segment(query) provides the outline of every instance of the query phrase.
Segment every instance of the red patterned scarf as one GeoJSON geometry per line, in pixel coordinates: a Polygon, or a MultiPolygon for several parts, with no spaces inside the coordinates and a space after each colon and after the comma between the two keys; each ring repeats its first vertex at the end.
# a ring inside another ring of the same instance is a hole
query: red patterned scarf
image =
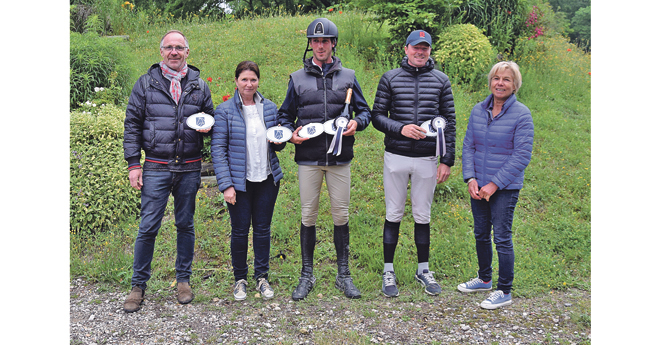
{"type": "Polygon", "coordinates": [[[178,105],[181,94],[182,93],[180,80],[187,75],[188,69],[187,64],[183,67],[181,71],[176,71],[170,68],[161,61],[160,64],[161,70],[164,77],[171,81],[170,88],[170,92],[172,97],[178,105]]]}

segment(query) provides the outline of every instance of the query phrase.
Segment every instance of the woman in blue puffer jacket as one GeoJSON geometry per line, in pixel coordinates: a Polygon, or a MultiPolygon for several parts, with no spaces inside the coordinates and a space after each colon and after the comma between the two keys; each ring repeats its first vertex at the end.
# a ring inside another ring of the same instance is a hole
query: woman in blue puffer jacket
{"type": "Polygon", "coordinates": [[[481,303],[481,307],[487,309],[495,309],[512,303],[510,292],[514,275],[514,255],[512,239],[512,224],[514,212],[520,190],[523,186],[524,171],[531,159],[534,133],[534,127],[530,110],[516,99],[516,93],[522,85],[521,75],[517,63],[505,60],[496,64],[491,70],[488,77],[491,94],[484,101],[477,104],[471,112],[462,151],[463,178],[468,185],[474,222],[474,230],[479,268],[478,277],[457,286],[463,292],[488,291],[492,289],[492,257],[491,230],[496,247],[499,263],[499,275],[496,291],[481,303]]]}
{"type": "Polygon", "coordinates": [[[277,106],[257,92],[260,75],[258,65],[251,61],[244,61],[238,64],[235,73],[235,82],[237,87],[234,97],[221,104],[216,108],[214,116],[215,120],[211,143],[211,153],[219,190],[223,192],[231,220],[232,231],[231,238],[231,253],[235,282],[233,295],[236,300],[244,300],[247,295],[247,264],[248,234],[251,223],[253,228],[254,274],[256,286],[262,297],[267,299],[273,297],[274,293],[268,282],[270,247],[270,230],[273,212],[283,174],[276,153],[284,147],[286,143],[272,143],[265,138],[267,129],[277,125],[277,106]]]}

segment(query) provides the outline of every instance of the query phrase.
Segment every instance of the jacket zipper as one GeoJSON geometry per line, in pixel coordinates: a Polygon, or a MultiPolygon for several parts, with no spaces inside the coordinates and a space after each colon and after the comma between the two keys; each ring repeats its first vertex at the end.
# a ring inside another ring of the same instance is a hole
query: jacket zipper
{"type": "MultiPolygon", "coordinates": [[[[328,121],[327,114],[327,94],[326,79],[326,75],[322,72],[321,71],[322,76],[324,92],[324,120],[323,124],[328,121]]],[[[325,151],[324,149],[325,157],[325,165],[327,166],[329,165],[329,161],[327,152],[329,147],[328,138],[327,134],[325,137],[325,151]]]]}
{"type": "MultiPolygon", "coordinates": [[[[415,78],[415,90],[414,95],[415,93],[414,108],[414,113],[413,111],[414,119],[414,124],[417,125],[418,121],[418,113],[419,91],[419,78],[418,80],[419,75],[420,74],[416,73],[415,78]]],[[[412,151],[414,152],[416,148],[416,141],[412,141],[412,151]]],[[[420,68],[415,68],[416,72],[418,72],[420,68]]]]}

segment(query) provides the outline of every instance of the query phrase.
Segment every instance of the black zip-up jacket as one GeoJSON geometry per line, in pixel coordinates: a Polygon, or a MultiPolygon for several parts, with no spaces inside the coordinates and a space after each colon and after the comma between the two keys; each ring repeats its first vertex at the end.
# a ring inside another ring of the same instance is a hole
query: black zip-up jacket
{"type": "MultiPolygon", "coordinates": [[[[278,113],[278,123],[292,130],[310,123],[323,123],[340,115],[343,109],[348,87],[353,89],[349,112],[351,114],[355,113],[354,119],[357,123],[357,131],[362,131],[369,125],[371,118],[371,112],[358,83],[353,70],[342,67],[341,62],[336,56],[332,64],[324,64],[324,70],[313,64],[311,58],[304,61],[304,68],[291,74],[286,97],[278,113]]],[[[353,158],[353,145],[355,140],[355,136],[344,136],[342,140],[342,150],[339,156],[332,155],[327,153],[334,136],[324,133],[316,137],[295,145],[295,161],[300,165],[335,165],[348,164],[353,158]]]]}
{"type": "Polygon", "coordinates": [[[163,77],[159,64],[153,64],[147,73],[141,76],[135,84],[130,95],[126,112],[124,138],[124,157],[130,169],[140,165],[141,150],[145,150],[145,161],[176,169],[177,168],[195,162],[195,167],[201,168],[201,150],[203,146],[203,134],[189,127],[186,123],[188,116],[201,112],[206,113],[212,116],[214,109],[209,88],[199,79],[200,71],[195,67],[188,64],[188,74],[181,80],[182,92],[178,105],[171,96],[169,90],[170,81],[163,77]]]}
{"type": "Polygon", "coordinates": [[[430,57],[425,67],[413,67],[408,64],[408,58],[404,57],[399,68],[388,71],[381,77],[376,94],[372,114],[374,127],[385,134],[384,140],[385,151],[400,155],[411,157],[417,157],[434,156],[436,149],[435,137],[428,137],[424,139],[416,140],[406,137],[401,134],[402,129],[405,125],[412,124],[420,125],[426,121],[442,115],[446,120],[447,124],[444,130],[446,145],[446,153],[439,162],[453,167],[455,156],[455,139],[456,125],[453,95],[449,79],[445,74],[434,68],[435,62],[430,57]]]}

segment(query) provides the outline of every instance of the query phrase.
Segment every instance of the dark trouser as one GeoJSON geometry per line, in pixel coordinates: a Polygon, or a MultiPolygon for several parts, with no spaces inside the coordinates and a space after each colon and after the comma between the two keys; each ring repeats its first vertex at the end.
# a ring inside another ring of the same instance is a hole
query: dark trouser
{"type": "Polygon", "coordinates": [[[246,181],[246,192],[236,191],[236,201],[235,205],[227,204],[231,219],[232,230],[231,241],[231,254],[235,280],[247,279],[248,268],[247,263],[248,237],[250,226],[252,224],[253,232],[254,266],[254,279],[268,278],[270,250],[271,224],[273,212],[279,189],[279,181],[276,185],[271,174],[265,181],[259,182],[246,181]]]}
{"type": "Polygon", "coordinates": [[[146,282],[150,279],[155,240],[158,233],[170,194],[174,196],[174,204],[175,224],[177,231],[177,255],[175,265],[177,282],[189,282],[192,271],[192,264],[194,252],[195,233],[194,228],[194,216],[196,195],[201,182],[200,171],[179,173],[164,171],[143,171],[143,185],[141,191],[141,220],[137,237],[135,242],[132,284],[146,290],[146,282]]]}
{"type": "Polygon", "coordinates": [[[484,281],[490,281],[492,277],[492,259],[493,253],[491,239],[491,230],[496,247],[499,263],[499,277],[496,290],[501,290],[506,293],[510,292],[514,276],[514,251],[512,239],[512,224],[515,208],[518,200],[519,190],[498,190],[490,197],[490,201],[471,199],[471,204],[474,222],[474,231],[476,243],[476,249],[479,265],[478,277],[484,281]]]}

